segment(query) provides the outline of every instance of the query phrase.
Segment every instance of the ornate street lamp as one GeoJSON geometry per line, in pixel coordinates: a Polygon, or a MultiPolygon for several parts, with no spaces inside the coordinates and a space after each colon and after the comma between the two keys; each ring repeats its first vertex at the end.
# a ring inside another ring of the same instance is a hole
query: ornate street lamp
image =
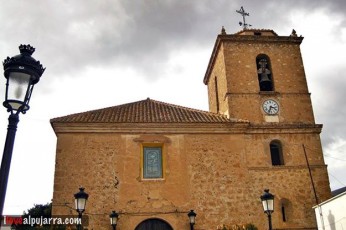
{"type": "Polygon", "coordinates": [[[267,215],[268,216],[269,230],[272,230],[272,226],[271,215],[274,211],[274,194],[273,196],[270,192],[269,194],[269,189],[265,189],[264,192],[264,194],[260,197],[261,199],[264,211],[267,215]]]}
{"type": "Polygon", "coordinates": [[[109,215],[110,219],[111,226],[113,227],[113,230],[117,230],[116,229],[118,218],[118,213],[114,211],[111,211],[113,212],[109,215]]]}
{"type": "Polygon", "coordinates": [[[187,215],[188,215],[190,224],[190,229],[193,230],[194,228],[196,216],[197,214],[193,211],[195,210],[191,210],[187,215]]]}
{"type": "Polygon", "coordinates": [[[79,188],[80,191],[78,193],[74,194],[75,200],[75,208],[78,213],[79,220],[80,222],[77,226],[79,230],[81,229],[82,214],[85,210],[86,202],[88,198],[89,195],[88,194],[84,192],[84,188],[82,187],[79,188]]]}
{"type": "Polygon", "coordinates": [[[31,56],[36,49],[29,45],[19,45],[20,54],[13,57],[8,57],[3,61],[4,75],[6,79],[6,86],[4,106],[10,114],[8,119],[9,121],[8,128],[0,170],[0,216],[2,216],[4,204],[11,161],[17,126],[19,119],[19,113],[25,114],[28,109],[29,111],[29,103],[33,90],[34,86],[39,80],[45,70],[42,65],[31,56]]]}

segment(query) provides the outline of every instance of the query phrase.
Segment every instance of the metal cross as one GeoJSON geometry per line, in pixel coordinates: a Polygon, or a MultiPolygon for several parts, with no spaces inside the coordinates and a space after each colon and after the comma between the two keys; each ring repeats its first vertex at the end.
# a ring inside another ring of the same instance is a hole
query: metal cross
{"type": "Polygon", "coordinates": [[[243,29],[247,29],[248,26],[252,26],[253,25],[246,24],[245,17],[245,16],[249,16],[249,13],[245,12],[244,8],[243,7],[242,5],[240,9],[241,10],[236,10],[237,13],[241,14],[243,18],[243,22],[239,22],[239,25],[244,27],[243,28],[243,29]]]}

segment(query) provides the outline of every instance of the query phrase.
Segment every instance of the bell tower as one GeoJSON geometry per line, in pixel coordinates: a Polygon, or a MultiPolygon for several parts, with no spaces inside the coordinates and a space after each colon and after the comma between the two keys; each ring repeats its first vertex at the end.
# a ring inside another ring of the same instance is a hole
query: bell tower
{"type": "MultiPolygon", "coordinates": [[[[276,211],[273,218],[276,229],[311,229],[316,228],[316,220],[311,208],[321,202],[330,198],[330,192],[327,168],[324,162],[320,136],[322,125],[315,123],[311,101],[306,79],[300,48],[303,37],[298,37],[294,29],[289,36],[279,36],[272,30],[245,29],[235,34],[227,34],[223,28],[216,40],[203,82],[208,86],[209,111],[223,114],[238,121],[242,120],[249,125],[244,131],[233,131],[244,136],[244,145],[232,155],[241,154],[247,176],[246,191],[254,191],[259,188],[270,188],[276,195],[276,211]],[[300,201],[304,200],[304,207],[300,206],[300,201]],[[298,201],[297,190],[300,194],[298,201]]],[[[233,137],[229,139],[232,146],[241,143],[233,137]]]]}
{"type": "Polygon", "coordinates": [[[223,28],[216,40],[206,73],[204,78],[204,82],[208,87],[209,111],[224,114],[231,118],[243,119],[255,123],[305,123],[314,124],[314,117],[310,98],[310,94],[308,90],[300,48],[303,37],[298,37],[294,29],[289,36],[279,36],[272,30],[245,29],[235,34],[227,34],[223,28]]]}

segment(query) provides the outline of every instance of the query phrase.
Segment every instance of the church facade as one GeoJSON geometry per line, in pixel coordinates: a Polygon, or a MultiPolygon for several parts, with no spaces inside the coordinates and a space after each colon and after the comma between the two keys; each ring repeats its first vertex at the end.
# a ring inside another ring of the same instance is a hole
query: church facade
{"type": "Polygon", "coordinates": [[[51,123],[57,137],[56,162],[53,201],[53,215],[75,215],[73,195],[82,184],[89,196],[85,212],[89,220],[84,229],[110,230],[109,215],[114,209],[119,215],[117,230],[166,230],[182,230],[191,228],[187,214],[192,209],[197,215],[194,230],[214,230],[221,224],[240,225],[251,223],[260,229],[268,229],[268,223],[259,198],[267,188],[275,196],[272,220],[274,229],[317,229],[313,206],[331,197],[327,169],[324,162],[320,138],[322,125],[315,123],[311,101],[306,80],[300,47],[303,38],[296,35],[294,31],[288,36],[279,36],[272,30],[245,29],[235,34],[226,34],[224,29],[217,37],[203,81],[208,86],[209,111],[203,111],[166,103],[148,98],[144,100],[102,109],[80,113],[52,119],[51,123]]]}

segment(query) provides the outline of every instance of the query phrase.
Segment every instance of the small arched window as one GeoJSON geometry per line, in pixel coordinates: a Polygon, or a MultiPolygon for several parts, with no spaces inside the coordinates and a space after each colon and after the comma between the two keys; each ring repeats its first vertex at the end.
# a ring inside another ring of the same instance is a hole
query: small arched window
{"type": "Polygon", "coordinates": [[[272,74],[271,68],[270,61],[268,56],[264,54],[261,54],[256,57],[257,71],[260,91],[272,91],[274,90],[272,74]]]}
{"type": "Polygon", "coordinates": [[[283,157],[282,148],[281,142],[277,140],[275,140],[270,143],[270,149],[272,165],[275,166],[280,165],[284,165],[284,161],[283,157]]]}
{"type": "Polygon", "coordinates": [[[292,208],[292,204],[291,203],[288,199],[284,198],[283,197],[280,201],[280,205],[281,211],[282,222],[288,222],[289,220],[290,213],[292,208]]]}

